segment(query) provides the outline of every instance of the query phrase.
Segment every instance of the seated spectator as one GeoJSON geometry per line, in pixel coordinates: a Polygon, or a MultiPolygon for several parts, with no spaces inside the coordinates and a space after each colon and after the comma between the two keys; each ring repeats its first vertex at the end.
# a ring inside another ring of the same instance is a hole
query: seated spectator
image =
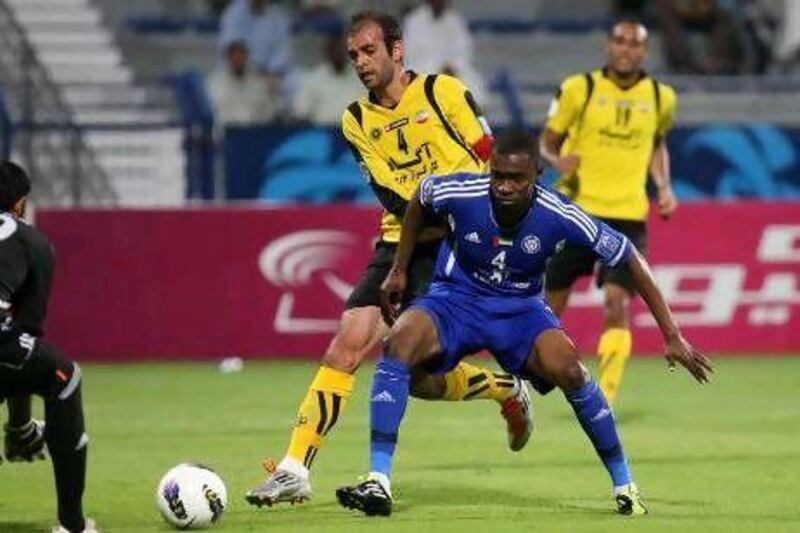
{"type": "Polygon", "coordinates": [[[232,41],[226,48],[226,66],[215,71],[207,78],[207,88],[216,123],[220,126],[235,125],[243,125],[267,122],[275,118],[278,111],[278,95],[270,93],[268,84],[264,77],[250,71],[248,67],[248,47],[244,41],[232,41]]]}
{"type": "Polygon", "coordinates": [[[788,73],[800,71],[800,2],[793,0],[785,0],[779,7],[779,13],[780,27],[775,45],[775,55],[778,62],[779,70],[788,73]]]}
{"type": "Polygon", "coordinates": [[[288,108],[297,86],[297,80],[292,48],[291,17],[281,6],[272,4],[269,0],[232,0],[223,13],[220,24],[219,49],[222,53],[227,50],[229,43],[236,41],[245,41],[250,51],[249,61],[258,73],[267,76],[269,81],[282,95],[282,104],[288,108]]]}
{"type": "Polygon", "coordinates": [[[322,125],[332,125],[340,123],[343,111],[352,102],[359,97],[362,91],[362,86],[353,70],[348,64],[345,42],[341,35],[331,36],[323,45],[323,55],[325,62],[312,69],[300,78],[300,88],[295,103],[295,116],[299,119],[322,125]]]}
{"type": "Polygon", "coordinates": [[[735,2],[722,0],[657,0],[655,5],[660,24],[667,62],[674,72],[686,74],[699,74],[724,75],[737,74],[740,70],[742,58],[741,44],[736,31],[736,26],[729,10],[735,8],[735,2]]]}
{"type": "Polygon", "coordinates": [[[403,26],[405,53],[405,64],[413,70],[426,73],[444,73],[454,75],[463,81],[481,101],[482,79],[473,66],[473,41],[466,22],[458,12],[449,6],[447,0],[426,0],[405,17],[403,26]]]}

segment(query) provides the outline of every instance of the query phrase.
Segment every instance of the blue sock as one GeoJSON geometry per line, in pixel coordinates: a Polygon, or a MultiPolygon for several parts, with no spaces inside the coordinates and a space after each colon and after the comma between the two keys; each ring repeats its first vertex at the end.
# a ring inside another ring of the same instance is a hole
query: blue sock
{"type": "Polygon", "coordinates": [[[615,487],[623,486],[631,482],[632,478],[617,431],[613,415],[603,394],[596,382],[591,381],[579,389],[564,394],[571,405],[579,421],[609,473],[615,487]]]}
{"type": "Polygon", "coordinates": [[[379,472],[389,477],[391,470],[391,465],[397,441],[399,427],[405,412],[409,394],[409,369],[405,364],[394,359],[383,356],[378,362],[372,382],[370,413],[371,430],[370,453],[370,472],[379,472]]]}

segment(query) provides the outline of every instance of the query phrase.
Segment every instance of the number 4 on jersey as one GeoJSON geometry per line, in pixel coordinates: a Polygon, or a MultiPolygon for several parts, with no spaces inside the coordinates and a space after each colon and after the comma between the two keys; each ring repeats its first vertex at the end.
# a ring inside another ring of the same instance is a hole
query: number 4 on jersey
{"type": "Polygon", "coordinates": [[[492,259],[491,263],[494,268],[491,275],[491,281],[498,283],[502,283],[505,276],[506,264],[505,265],[506,257],[506,250],[500,252],[492,259]]]}

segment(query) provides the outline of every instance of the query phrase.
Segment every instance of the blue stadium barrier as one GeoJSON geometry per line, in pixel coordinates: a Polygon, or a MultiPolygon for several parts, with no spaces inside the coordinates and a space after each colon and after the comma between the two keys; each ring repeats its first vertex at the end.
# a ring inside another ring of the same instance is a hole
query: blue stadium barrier
{"type": "Polygon", "coordinates": [[[4,159],[9,159],[10,157],[13,142],[14,128],[5,99],[5,97],[2,91],[0,91],[0,156],[4,159]]]}
{"type": "MultiPolygon", "coordinates": [[[[339,130],[334,128],[319,128],[265,126],[250,128],[228,128],[224,148],[226,184],[228,199],[258,199],[282,202],[305,202],[320,203],[341,201],[374,202],[374,196],[347,148],[339,130]]],[[[698,127],[679,127],[669,134],[674,186],[678,197],[683,201],[752,199],[771,200],[800,200],[800,128],[787,128],[766,124],[738,125],[710,124],[698,127]]],[[[555,176],[547,170],[542,180],[552,182],[555,176]]]]}
{"type": "Polygon", "coordinates": [[[214,139],[214,122],[212,109],[206,93],[203,74],[197,71],[191,70],[165,78],[164,82],[172,88],[179,110],[184,131],[184,149],[186,157],[186,197],[190,199],[215,199],[214,174],[216,149],[214,139]]]}
{"type": "MultiPolygon", "coordinates": [[[[139,34],[172,34],[186,32],[195,32],[201,34],[216,34],[219,29],[219,19],[212,16],[198,16],[188,17],[157,15],[143,15],[126,19],[125,24],[129,30],[139,34]]],[[[340,16],[334,13],[324,13],[317,15],[304,17],[295,19],[292,24],[292,31],[296,33],[303,33],[340,34],[344,31],[345,22],[340,16]]]]}
{"type": "MultiPolygon", "coordinates": [[[[471,32],[476,33],[516,34],[545,32],[575,34],[596,31],[605,31],[613,21],[613,17],[599,17],[571,18],[535,18],[525,19],[500,17],[496,18],[481,18],[469,20],[468,25],[471,32]]],[[[142,34],[177,33],[188,31],[195,31],[199,33],[217,33],[220,19],[212,16],[137,15],[126,19],[125,24],[130,30],[142,34]]],[[[297,17],[293,24],[293,32],[340,33],[344,28],[345,20],[336,13],[325,13],[317,15],[297,17]]]]}

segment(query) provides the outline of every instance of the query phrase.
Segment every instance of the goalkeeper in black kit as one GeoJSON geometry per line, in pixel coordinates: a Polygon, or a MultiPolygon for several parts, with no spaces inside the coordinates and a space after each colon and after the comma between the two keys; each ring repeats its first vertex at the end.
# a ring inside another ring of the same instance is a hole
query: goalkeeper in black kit
{"type": "Polygon", "coordinates": [[[8,421],[5,425],[4,456],[8,462],[32,461],[45,458],[45,446],[52,460],[55,479],[59,523],[52,531],[60,533],[96,533],[94,523],[83,516],[82,502],[86,473],[88,437],[85,432],[81,393],[81,371],[79,365],[62,357],[53,346],[41,340],[54,267],[54,256],[51,243],[44,235],[23,220],[30,183],[24,169],[9,161],[0,161],[0,402],[7,401],[8,421]],[[42,396],[45,406],[45,423],[31,418],[31,395],[42,396]]]}

